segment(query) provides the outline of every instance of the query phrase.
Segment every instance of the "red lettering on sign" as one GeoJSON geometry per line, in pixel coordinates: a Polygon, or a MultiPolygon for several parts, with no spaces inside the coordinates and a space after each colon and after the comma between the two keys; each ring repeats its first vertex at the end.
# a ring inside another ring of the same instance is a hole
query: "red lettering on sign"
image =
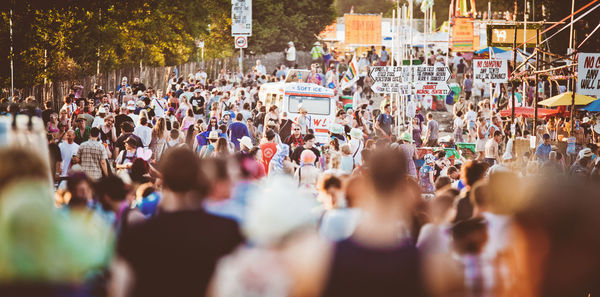
{"type": "Polygon", "coordinates": [[[584,68],[590,68],[594,67],[594,58],[593,56],[589,56],[585,58],[584,63],[584,68]]]}

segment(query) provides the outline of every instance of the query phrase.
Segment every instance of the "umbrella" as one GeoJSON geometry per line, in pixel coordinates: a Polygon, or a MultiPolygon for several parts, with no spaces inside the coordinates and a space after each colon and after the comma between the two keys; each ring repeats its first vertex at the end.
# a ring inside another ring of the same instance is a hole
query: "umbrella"
{"type": "MultiPolygon", "coordinates": [[[[566,92],[555,96],[542,101],[537,104],[547,106],[553,107],[556,106],[568,106],[572,104],[572,92],[566,92]]],[[[582,95],[575,93],[575,105],[586,105],[596,100],[597,99],[589,96],[582,95]]]]}
{"type": "Polygon", "coordinates": [[[600,112],[600,100],[596,100],[594,101],[585,107],[583,109],[587,111],[594,112],[600,112]]]}
{"type": "MultiPolygon", "coordinates": [[[[477,51],[475,51],[475,54],[478,54],[489,53],[490,49],[490,47],[486,47],[486,48],[481,49],[477,51]]],[[[501,53],[507,51],[497,47],[491,47],[493,53],[501,53]]]]}

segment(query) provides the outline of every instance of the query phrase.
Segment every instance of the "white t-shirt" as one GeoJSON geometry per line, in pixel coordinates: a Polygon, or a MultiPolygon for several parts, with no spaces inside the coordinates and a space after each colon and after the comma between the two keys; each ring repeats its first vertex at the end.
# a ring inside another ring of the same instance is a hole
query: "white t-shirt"
{"type": "Polygon", "coordinates": [[[265,66],[261,64],[262,65],[258,65],[257,64],[256,69],[259,74],[266,75],[266,70],[265,66]]]}
{"type": "Polygon", "coordinates": [[[296,50],[294,46],[291,47],[287,49],[286,58],[287,61],[295,61],[296,59],[296,50]]]}
{"type": "Polygon", "coordinates": [[[163,117],[165,113],[165,111],[167,107],[167,103],[165,99],[161,98],[153,98],[151,102],[151,106],[154,110],[155,115],[158,117],[163,117]]]}
{"type": "Polygon", "coordinates": [[[463,122],[462,118],[458,117],[454,120],[454,127],[455,129],[460,128],[462,128],[464,123],[463,122]]]}
{"type": "Polygon", "coordinates": [[[104,122],[104,118],[102,118],[98,116],[97,115],[94,119],[93,124],[92,122],[92,127],[97,127],[103,124],[104,122]]]}
{"type": "Polygon", "coordinates": [[[207,77],[207,73],[203,71],[201,72],[197,72],[195,75],[195,79],[201,83],[203,85],[205,85],[207,77]]]}
{"type": "Polygon", "coordinates": [[[58,144],[61,153],[62,161],[62,168],[61,177],[63,177],[68,176],[68,172],[72,158],[75,154],[76,156],[79,146],[78,144],[74,142],[71,144],[65,141],[64,141],[58,144]]]}
{"type": "Polygon", "coordinates": [[[475,111],[471,110],[470,110],[465,114],[465,118],[467,123],[474,122],[475,122],[477,117],[477,113],[475,111]]]}
{"type": "Polygon", "coordinates": [[[144,147],[148,147],[151,141],[152,137],[152,129],[147,126],[143,125],[138,125],[134,130],[133,134],[139,137],[141,140],[144,147]]]}

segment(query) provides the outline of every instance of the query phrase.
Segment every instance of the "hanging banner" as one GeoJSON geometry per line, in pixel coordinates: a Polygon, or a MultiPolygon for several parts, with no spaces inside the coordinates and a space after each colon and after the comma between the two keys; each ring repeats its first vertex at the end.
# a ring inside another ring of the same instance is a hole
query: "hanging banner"
{"type": "Polygon", "coordinates": [[[585,95],[600,97],[600,79],[599,75],[600,69],[600,54],[596,53],[579,53],[578,58],[578,62],[577,87],[575,91],[580,94],[585,95]]]}
{"type": "Polygon", "coordinates": [[[252,0],[232,0],[231,21],[232,19],[232,36],[252,36],[252,0]]]}
{"type": "Polygon", "coordinates": [[[489,83],[508,83],[508,61],[505,59],[474,59],[473,62],[473,75],[474,81],[489,83]]]}
{"type": "Polygon", "coordinates": [[[378,45],[382,44],[382,33],[381,26],[382,22],[380,14],[345,14],[344,17],[345,25],[345,40],[344,42],[346,46],[363,46],[378,45]]]}
{"type": "Polygon", "coordinates": [[[470,52],[474,50],[474,18],[466,18],[460,17],[454,19],[454,23],[451,28],[452,34],[452,43],[451,47],[452,51],[459,52],[470,52]]]}
{"type": "Polygon", "coordinates": [[[330,41],[337,41],[337,22],[333,21],[335,22],[327,26],[323,30],[319,35],[319,39],[321,40],[330,41]]]}

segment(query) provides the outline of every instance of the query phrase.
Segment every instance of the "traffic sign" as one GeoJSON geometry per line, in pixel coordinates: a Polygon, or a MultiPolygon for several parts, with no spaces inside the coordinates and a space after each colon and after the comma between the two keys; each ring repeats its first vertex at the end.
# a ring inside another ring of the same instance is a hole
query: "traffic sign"
{"type": "Polygon", "coordinates": [[[252,36],[252,0],[232,0],[232,10],[231,14],[232,26],[232,36],[252,36]]]}
{"type": "Polygon", "coordinates": [[[247,38],[246,36],[236,36],[234,39],[235,44],[235,48],[247,48],[248,45],[247,38]]]}

